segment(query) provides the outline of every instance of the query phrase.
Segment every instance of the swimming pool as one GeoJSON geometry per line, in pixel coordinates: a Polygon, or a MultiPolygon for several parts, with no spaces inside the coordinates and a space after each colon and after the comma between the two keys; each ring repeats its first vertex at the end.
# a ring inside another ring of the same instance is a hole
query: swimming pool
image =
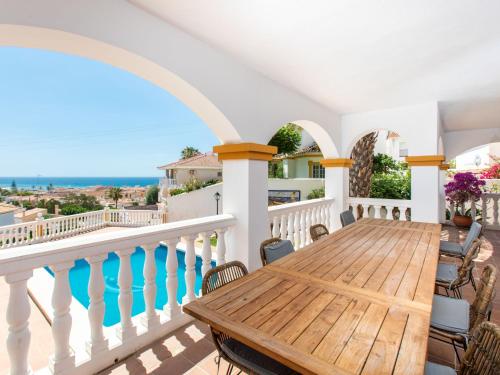
{"type": "MultiPolygon", "coordinates": [[[[118,283],[119,257],[114,253],[110,253],[107,260],[103,264],[103,270],[105,286],[104,299],[106,306],[104,320],[104,326],[108,327],[120,322],[120,316],[118,304],[119,288],[118,283]]],[[[143,294],[144,280],[143,273],[143,269],[145,258],[145,253],[142,248],[137,247],[135,252],[131,256],[131,264],[133,281],[132,286],[133,300],[132,317],[145,311],[145,304],[143,294]]],[[[87,309],[89,305],[88,286],[90,271],[90,267],[86,260],[81,259],[76,261],[74,267],[70,270],[69,275],[70,284],[73,297],[77,300],[87,309]]],[[[166,285],[166,258],[168,251],[167,247],[161,245],[155,249],[155,260],[157,271],[156,280],[157,292],[155,305],[157,309],[162,309],[168,300],[166,285]]],[[[178,264],[178,280],[177,301],[180,303],[186,294],[185,275],[185,252],[176,249],[178,264]]],[[[195,290],[197,294],[201,288],[202,279],[201,272],[202,259],[196,256],[196,271],[195,290]]],[[[53,274],[47,267],[47,271],[53,276],[53,274]]],[[[212,261],[212,267],[216,263],[212,261]]]]}

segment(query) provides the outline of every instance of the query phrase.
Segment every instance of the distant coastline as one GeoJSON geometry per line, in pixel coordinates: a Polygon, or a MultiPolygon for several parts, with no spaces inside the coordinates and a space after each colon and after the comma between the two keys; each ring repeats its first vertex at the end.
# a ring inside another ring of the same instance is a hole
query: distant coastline
{"type": "Polygon", "coordinates": [[[144,187],[158,184],[161,177],[48,177],[42,176],[38,177],[0,177],[0,187],[5,188],[10,188],[13,180],[15,181],[18,189],[39,189],[39,187],[46,189],[51,183],[54,188],[84,188],[98,186],[131,187],[144,187]]]}

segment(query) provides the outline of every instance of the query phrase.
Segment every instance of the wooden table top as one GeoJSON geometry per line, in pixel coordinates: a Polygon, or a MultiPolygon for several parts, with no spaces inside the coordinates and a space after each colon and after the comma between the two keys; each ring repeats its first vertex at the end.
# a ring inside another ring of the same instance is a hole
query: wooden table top
{"type": "Polygon", "coordinates": [[[440,225],[414,222],[403,222],[378,219],[362,219],[298,251],[184,306],[185,312],[298,371],[305,374],[423,374],[425,362],[434,284],[439,252],[440,225]]]}

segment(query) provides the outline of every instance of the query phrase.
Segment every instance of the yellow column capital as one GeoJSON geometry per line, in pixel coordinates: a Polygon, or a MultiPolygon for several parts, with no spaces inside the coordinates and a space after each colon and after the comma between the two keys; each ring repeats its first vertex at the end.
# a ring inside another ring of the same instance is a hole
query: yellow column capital
{"type": "Polygon", "coordinates": [[[406,157],[406,161],[410,167],[427,166],[441,166],[445,160],[445,156],[443,155],[425,155],[421,156],[408,156],[406,157]]]}
{"type": "Polygon", "coordinates": [[[351,168],[354,162],[354,160],[347,158],[331,158],[329,159],[324,159],[320,160],[320,164],[325,168],[351,168]]]}
{"type": "Polygon", "coordinates": [[[213,152],[218,154],[218,160],[236,160],[240,159],[257,160],[268,161],[272,160],[273,155],[277,153],[277,147],[262,144],[252,143],[240,143],[236,144],[230,144],[218,145],[213,147],[213,152]]]}

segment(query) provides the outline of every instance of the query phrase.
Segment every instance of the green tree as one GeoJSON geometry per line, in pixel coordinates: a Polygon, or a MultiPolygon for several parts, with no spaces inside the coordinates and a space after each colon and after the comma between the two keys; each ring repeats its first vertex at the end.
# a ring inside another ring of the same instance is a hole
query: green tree
{"type": "Polygon", "coordinates": [[[17,184],[16,183],[14,179],[11,184],[11,192],[15,194],[18,192],[17,184]]]}
{"type": "Polygon", "coordinates": [[[113,187],[109,189],[108,193],[108,197],[114,201],[115,203],[115,208],[117,208],[118,201],[123,198],[123,193],[121,188],[117,187],[113,187]]]}
{"type": "Polygon", "coordinates": [[[63,215],[73,215],[83,213],[87,211],[84,207],[72,204],[65,204],[61,209],[60,213],[63,215]]]}
{"type": "Polygon", "coordinates": [[[84,194],[76,194],[72,193],[67,195],[64,199],[64,205],[74,205],[83,207],[87,211],[93,211],[102,209],[103,207],[99,202],[96,197],[84,194]]]}
{"type": "Polygon", "coordinates": [[[289,123],[284,126],[280,128],[276,134],[272,137],[268,144],[272,146],[276,146],[278,149],[278,154],[290,154],[296,152],[299,148],[302,141],[302,137],[300,129],[298,126],[292,123],[289,123]]]}
{"type": "Polygon", "coordinates": [[[382,153],[378,153],[378,154],[374,156],[372,169],[373,173],[385,173],[385,174],[389,173],[398,172],[405,168],[405,164],[397,161],[390,156],[382,153]]]}
{"type": "Polygon", "coordinates": [[[370,194],[370,198],[399,199],[411,199],[411,180],[410,171],[408,170],[403,173],[390,173],[386,174],[382,173],[377,173],[372,175],[370,194]]]}
{"type": "Polygon", "coordinates": [[[148,188],[145,198],[146,198],[146,204],[151,205],[155,204],[158,202],[159,188],[157,185],[153,185],[148,188]]]}
{"type": "Polygon", "coordinates": [[[181,159],[187,159],[197,155],[200,155],[201,153],[197,148],[190,146],[186,146],[181,152],[181,159]]]}

